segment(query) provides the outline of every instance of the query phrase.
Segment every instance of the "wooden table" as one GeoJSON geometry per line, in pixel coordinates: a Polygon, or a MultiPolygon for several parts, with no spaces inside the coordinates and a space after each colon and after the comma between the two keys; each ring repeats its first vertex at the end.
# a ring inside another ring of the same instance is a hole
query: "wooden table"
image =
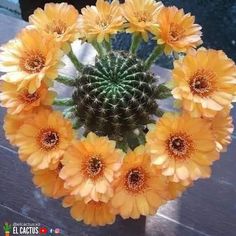
{"type": "MultiPolygon", "coordinates": [[[[10,222],[35,222],[40,223],[50,228],[60,228],[64,232],[60,235],[69,236],[143,236],[195,236],[202,235],[206,236],[210,235],[217,236],[236,236],[236,142],[235,138],[229,148],[227,153],[222,155],[221,160],[216,162],[213,169],[213,176],[207,180],[200,180],[179,199],[168,203],[159,210],[156,216],[143,218],[137,221],[117,219],[114,225],[101,228],[95,228],[89,227],[75,221],[70,217],[69,210],[62,208],[59,201],[49,199],[42,196],[39,190],[32,184],[31,175],[27,166],[18,159],[16,152],[5,139],[2,126],[5,110],[1,108],[0,111],[0,214],[0,235],[3,235],[2,226],[5,221],[10,222]]],[[[4,15],[0,15],[0,44],[5,43],[17,33],[25,24],[24,22],[4,15]]],[[[234,117],[236,117],[236,109],[233,110],[234,117]]]]}

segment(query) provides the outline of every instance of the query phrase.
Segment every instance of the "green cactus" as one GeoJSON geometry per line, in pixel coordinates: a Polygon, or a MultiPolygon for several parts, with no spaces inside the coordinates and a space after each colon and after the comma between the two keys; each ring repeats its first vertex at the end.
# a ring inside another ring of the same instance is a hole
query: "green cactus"
{"type": "Polygon", "coordinates": [[[117,140],[136,128],[142,128],[142,126],[148,123],[151,115],[155,114],[158,108],[156,101],[158,88],[155,82],[153,75],[145,70],[143,62],[135,57],[136,56],[123,52],[111,52],[102,57],[97,57],[94,66],[90,65],[84,67],[81,74],[76,81],[76,90],[73,95],[73,100],[77,107],[77,115],[80,121],[84,124],[87,131],[91,131],[95,132],[99,135],[107,135],[112,138],[117,140]]]}
{"type": "Polygon", "coordinates": [[[4,232],[8,233],[11,232],[12,229],[12,225],[7,223],[8,222],[6,222],[3,227],[4,231],[4,232]]]}

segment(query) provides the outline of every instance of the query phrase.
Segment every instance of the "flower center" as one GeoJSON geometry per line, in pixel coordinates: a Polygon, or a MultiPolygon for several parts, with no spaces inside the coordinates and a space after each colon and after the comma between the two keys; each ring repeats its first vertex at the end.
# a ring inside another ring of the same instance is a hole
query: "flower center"
{"type": "Polygon", "coordinates": [[[112,17],[108,16],[106,17],[103,19],[102,19],[98,17],[96,21],[96,24],[101,28],[99,29],[105,30],[108,26],[111,19],[111,18],[112,17]]]}
{"type": "Polygon", "coordinates": [[[140,191],[144,190],[146,183],[146,175],[142,168],[133,168],[135,169],[131,169],[126,175],[125,180],[125,185],[127,190],[134,193],[142,192],[140,191]]]}
{"type": "Polygon", "coordinates": [[[90,178],[92,178],[94,179],[98,177],[102,174],[103,168],[103,163],[100,158],[100,156],[92,156],[84,163],[82,168],[84,172],[84,174],[90,178]]]}
{"type": "Polygon", "coordinates": [[[186,159],[190,157],[190,155],[193,151],[193,143],[191,139],[188,135],[183,133],[179,133],[179,134],[172,135],[167,141],[166,146],[168,152],[170,156],[176,159],[186,159]]]}
{"type": "Polygon", "coordinates": [[[50,32],[53,33],[57,33],[58,36],[60,36],[65,33],[65,32],[67,28],[67,26],[63,21],[59,20],[53,20],[53,22],[49,25],[46,26],[46,30],[50,33],[50,32]]]}
{"type": "Polygon", "coordinates": [[[180,26],[176,24],[172,23],[170,26],[169,34],[169,38],[170,42],[175,42],[179,40],[183,37],[184,31],[184,29],[180,26]]]}
{"type": "Polygon", "coordinates": [[[189,85],[192,92],[192,93],[200,96],[203,97],[209,96],[214,90],[214,85],[213,81],[215,76],[213,72],[202,69],[200,70],[198,70],[190,79],[189,85]]]}
{"type": "Polygon", "coordinates": [[[20,93],[20,99],[25,103],[30,104],[38,100],[40,96],[39,95],[37,92],[31,93],[33,94],[28,93],[28,91],[24,91],[21,95],[20,93]]]}
{"type": "Polygon", "coordinates": [[[59,136],[57,132],[51,129],[46,129],[41,131],[39,137],[38,137],[41,148],[47,150],[51,150],[57,146],[59,142],[59,136]]]}
{"type": "Polygon", "coordinates": [[[143,11],[144,12],[136,12],[135,15],[137,18],[138,22],[147,22],[149,19],[149,17],[147,13],[143,11]]]}
{"type": "Polygon", "coordinates": [[[44,68],[46,59],[45,58],[40,52],[27,52],[25,56],[21,58],[20,62],[20,66],[22,69],[28,73],[32,74],[34,73],[38,73],[44,68]]]}

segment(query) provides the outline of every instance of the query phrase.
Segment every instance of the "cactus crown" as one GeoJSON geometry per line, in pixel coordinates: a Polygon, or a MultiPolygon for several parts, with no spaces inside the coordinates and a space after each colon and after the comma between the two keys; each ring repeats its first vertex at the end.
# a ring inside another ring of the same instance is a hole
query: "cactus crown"
{"type": "Polygon", "coordinates": [[[73,100],[77,107],[77,115],[80,120],[85,126],[88,131],[93,131],[100,135],[107,135],[112,138],[117,140],[128,132],[148,123],[150,115],[154,114],[157,109],[157,104],[155,98],[156,85],[154,83],[154,79],[152,75],[145,71],[142,61],[138,59],[133,55],[122,52],[110,52],[105,57],[97,57],[94,67],[91,65],[85,66],[81,74],[76,81],[76,90],[73,95],[73,100]]]}

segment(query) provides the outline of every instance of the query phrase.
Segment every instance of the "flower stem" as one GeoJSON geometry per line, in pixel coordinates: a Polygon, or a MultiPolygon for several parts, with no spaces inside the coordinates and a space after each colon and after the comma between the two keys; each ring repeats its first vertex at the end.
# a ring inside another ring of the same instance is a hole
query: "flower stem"
{"type": "Polygon", "coordinates": [[[64,98],[58,99],[60,98],[56,99],[55,99],[53,103],[53,105],[60,106],[73,106],[74,104],[73,100],[70,98],[64,98]]]}
{"type": "Polygon", "coordinates": [[[109,38],[109,41],[104,40],[104,45],[106,49],[107,52],[111,51],[111,41],[109,38]]]}
{"type": "Polygon", "coordinates": [[[73,87],[75,83],[75,80],[73,78],[65,77],[67,76],[58,75],[58,78],[57,76],[56,81],[63,84],[68,86],[73,87]]]}
{"type": "Polygon", "coordinates": [[[81,72],[83,69],[83,64],[80,62],[79,61],[73,52],[72,48],[68,54],[67,54],[71,61],[73,63],[77,70],[81,72]]]}
{"type": "Polygon", "coordinates": [[[142,37],[138,34],[133,34],[132,38],[132,42],[130,48],[130,53],[135,54],[136,54],[137,51],[140,44],[142,40],[142,37]]]}
{"type": "Polygon", "coordinates": [[[156,46],[152,52],[146,60],[144,65],[146,70],[148,70],[151,66],[158,58],[163,52],[163,46],[157,45],[159,46],[156,46]]]}
{"type": "Polygon", "coordinates": [[[100,56],[103,57],[106,55],[106,50],[105,47],[101,44],[103,43],[98,43],[97,41],[93,41],[92,44],[97,51],[100,56]]]}

